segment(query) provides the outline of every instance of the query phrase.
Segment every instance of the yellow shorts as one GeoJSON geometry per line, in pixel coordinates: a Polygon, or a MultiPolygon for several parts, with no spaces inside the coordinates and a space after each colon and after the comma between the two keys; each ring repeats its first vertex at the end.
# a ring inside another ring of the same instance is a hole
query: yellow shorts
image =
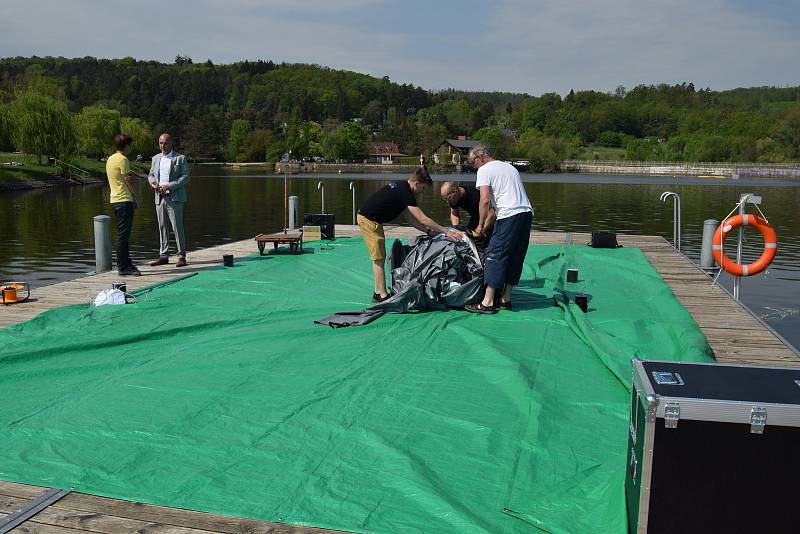
{"type": "Polygon", "coordinates": [[[358,213],[357,218],[357,222],[362,234],[372,260],[384,260],[386,257],[384,230],[382,224],[373,221],[358,213]]]}

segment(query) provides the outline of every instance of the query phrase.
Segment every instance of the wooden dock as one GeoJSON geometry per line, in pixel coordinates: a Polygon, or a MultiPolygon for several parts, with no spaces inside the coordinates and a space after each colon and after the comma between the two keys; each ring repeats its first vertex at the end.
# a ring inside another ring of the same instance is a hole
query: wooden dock
{"type": "MultiPolygon", "coordinates": [[[[800,355],[769,328],[718,286],[712,286],[708,276],[661,237],[621,235],[617,238],[626,247],[640,248],[680,301],[692,315],[705,335],[719,362],[800,367],[800,355]]],[[[125,532],[193,533],[223,532],[228,533],[312,533],[331,532],[325,530],[223,516],[193,511],[149,505],[76,493],[71,493],[44,509],[10,532],[19,533],[74,534],[80,532],[110,533],[125,532]]],[[[188,253],[186,268],[175,268],[173,264],[158,267],[140,266],[143,276],[121,278],[114,272],[98,274],[34,289],[30,302],[0,307],[0,327],[26,321],[47,310],[65,305],[89,303],[100,290],[111,287],[112,281],[127,281],[128,291],[172,280],[207,267],[222,265],[222,254],[232,254],[238,258],[258,252],[256,243],[252,238],[188,253]]],[[[0,519],[44,494],[47,488],[0,481],[0,519]]],[[[569,239],[576,244],[588,243],[590,234],[534,231],[530,234],[532,244],[562,244],[569,239]]],[[[411,227],[393,227],[386,230],[387,238],[407,237],[419,234],[411,227]]],[[[343,237],[358,235],[358,228],[350,225],[336,225],[336,235],[343,237]]]]}

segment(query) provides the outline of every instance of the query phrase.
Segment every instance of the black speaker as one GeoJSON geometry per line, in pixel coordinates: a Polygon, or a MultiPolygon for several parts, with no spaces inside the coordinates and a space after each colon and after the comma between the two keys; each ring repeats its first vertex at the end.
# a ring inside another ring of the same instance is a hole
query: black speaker
{"type": "Polygon", "coordinates": [[[320,226],[321,230],[322,238],[331,240],[335,239],[335,218],[334,214],[312,214],[306,213],[304,216],[304,225],[311,226],[320,226]]]}
{"type": "Polygon", "coordinates": [[[616,233],[604,232],[592,232],[589,245],[594,248],[618,248],[623,247],[617,241],[616,233]]]}

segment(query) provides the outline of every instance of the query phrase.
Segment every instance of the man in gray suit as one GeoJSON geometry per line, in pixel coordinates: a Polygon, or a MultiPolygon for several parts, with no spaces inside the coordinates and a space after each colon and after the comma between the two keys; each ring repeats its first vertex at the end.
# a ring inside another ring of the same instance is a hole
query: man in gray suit
{"type": "Polygon", "coordinates": [[[175,237],[178,259],[175,267],[182,267],[186,265],[186,244],[183,223],[183,211],[187,196],[185,187],[189,180],[188,167],[185,156],[172,150],[172,137],[164,132],[159,138],[161,153],[153,156],[148,180],[155,193],[155,201],[160,233],[160,246],[159,257],[150,263],[151,267],[168,264],[169,252],[169,231],[171,227],[175,237]]]}

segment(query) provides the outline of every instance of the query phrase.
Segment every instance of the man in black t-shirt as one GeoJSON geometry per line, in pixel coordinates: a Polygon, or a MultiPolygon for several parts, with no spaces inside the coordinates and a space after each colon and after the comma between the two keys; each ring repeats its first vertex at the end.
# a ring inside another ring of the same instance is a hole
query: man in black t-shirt
{"type": "Polygon", "coordinates": [[[387,223],[402,214],[411,225],[429,235],[444,234],[455,240],[461,239],[459,234],[449,231],[435,222],[418,207],[415,194],[423,192],[432,181],[425,167],[421,167],[406,181],[394,181],[381,188],[368,198],[359,210],[357,220],[373,263],[374,291],[372,299],[375,303],[388,299],[386,288],[384,263],[386,258],[385,239],[383,224],[387,223]]]}
{"type": "MultiPolygon", "coordinates": [[[[466,211],[470,217],[468,224],[466,225],[469,230],[475,231],[480,219],[479,209],[480,195],[480,191],[472,184],[461,184],[451,181],[447,181],[442,184],[440,191],[441,196],[450,208],[450,218],[452,226],[457,226],[462,224],[460,216],[459,209],[466,211]]],[[[495,215],[494,209],[490,208],[484,227],[484,234],[487,239],[491,236],[495,215]]]]}

